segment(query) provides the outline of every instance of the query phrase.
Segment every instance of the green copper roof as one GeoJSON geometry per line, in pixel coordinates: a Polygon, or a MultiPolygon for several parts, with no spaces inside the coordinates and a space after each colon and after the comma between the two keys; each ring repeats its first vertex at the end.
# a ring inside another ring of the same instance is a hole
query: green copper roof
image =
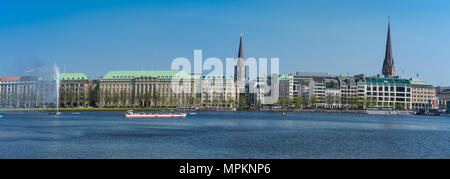
{"type": "Polygon", "coordinates": [[[63,80],[88,80],[88,78],[85,74],[81,73],[62,73],[60,77],[62,81],[63,80]]]}
{"type": "Polygon", "coordinates": [[[415,80],[411,81],[411,85],[419,85],[428,86],[432,86],[426,82],[422,81],[413,81],[415,80]]]}
{"type": "Polygon", "coordinates": [[[150,77],[163,79],[180,78],[199,78],[199,76],[197,75],[190,75],[183,71],[172,70],[170,71],[111,71],[106,74],[102,79],[111,80],[120,79],[124,80],[125,79],[133,79],[143,77],[150,77]]]}
{"type": "Polygon", "coordinates": [[[289,75],[280,75],[278,79],[279,80],[290,80],[289,75]]]}
{"type": "Polygon", "coordinates": [[[390,78],[372,77],[365,77],[365,82],[369,83],[370,84],[389,84],[406,85],[410,85],[411,83],[411,81],[407,79],[394,78],[390,78]]]}

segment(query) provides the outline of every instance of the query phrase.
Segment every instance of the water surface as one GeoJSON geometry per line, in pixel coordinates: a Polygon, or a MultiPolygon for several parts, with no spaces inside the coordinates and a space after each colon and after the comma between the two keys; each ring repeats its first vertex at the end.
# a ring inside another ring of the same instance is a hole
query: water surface
{"type": "Polygon", "coordinates": [[[45,112],[2,112],[4,117],[0,119],[0,158],[450,158],[450,118],[446,117],[416,116],[386,116],[355,114],[313,113],[289,113],[283,117],[280,113],[264,112],[201,112],[183,119],[125,119],[122,112],[81,112],[81,115],[73,115],[69,112],[65,112],[62,116],[50,116],[45,112]]]}

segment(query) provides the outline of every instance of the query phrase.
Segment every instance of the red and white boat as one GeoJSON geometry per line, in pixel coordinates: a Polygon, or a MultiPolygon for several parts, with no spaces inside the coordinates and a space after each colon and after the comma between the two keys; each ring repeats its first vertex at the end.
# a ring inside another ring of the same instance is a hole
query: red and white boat
{"type": "Polygon", "coordinates": [[[187,116],[187,114],[185,113],[134,113],[133,111],[129,111],[125,114],[125,118],[183,118],[187,116]]]}

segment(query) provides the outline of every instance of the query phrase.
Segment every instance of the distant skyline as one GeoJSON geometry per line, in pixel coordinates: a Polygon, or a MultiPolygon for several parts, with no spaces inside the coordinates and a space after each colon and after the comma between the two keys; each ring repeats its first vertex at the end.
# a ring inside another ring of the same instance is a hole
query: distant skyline
{"type": "Polygon", "coordinates": [[[142,0],[76,0],[58,1],[54,0],[25,1],[2,2],[0,9],[0,76],[28,75],[25,71],[44,65],[51,66],[56,62],[63,72],[82,72],[91,78],[97,78],[112,70],[169,70],[172,60],[178,57],[185,57],[193,61],[193,50],[203,49],[203,58],[216,57],[223,59],[227,57],[237,57],[240,33],[243,32],[245,57],[280,57],[280,72],[284,74],[300,71],[311,72],[327,72],[334,75],[381,74],[385,53],[388,22],[388,16],[391,16],[391,31],[392,49],[396,74],[406,78],[419,76],[422,80],[438,86],[450,86],[450,22],[450,2],[446,0],[427,1],[423,0],[347,0],[289,1],[249,0],[146,1],[142,0]]]}

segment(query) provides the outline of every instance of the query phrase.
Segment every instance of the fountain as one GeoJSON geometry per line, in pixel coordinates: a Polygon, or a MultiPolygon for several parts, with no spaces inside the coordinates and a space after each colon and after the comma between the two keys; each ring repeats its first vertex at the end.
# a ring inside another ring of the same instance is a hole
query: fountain
{"type": "Polygon", "coordinates": [[[58,67],[55,62],[53,69],[55,74],[55,78],[56,84],[55,82],[56,86],[55,84],[56,90],[56,112],[52,112],[48,114],[55,115],[59,115],[62,113],[60,112],[59,111],[59,97],[60,85],[61,79],[60,75],[60,71],[58,67]]]}

